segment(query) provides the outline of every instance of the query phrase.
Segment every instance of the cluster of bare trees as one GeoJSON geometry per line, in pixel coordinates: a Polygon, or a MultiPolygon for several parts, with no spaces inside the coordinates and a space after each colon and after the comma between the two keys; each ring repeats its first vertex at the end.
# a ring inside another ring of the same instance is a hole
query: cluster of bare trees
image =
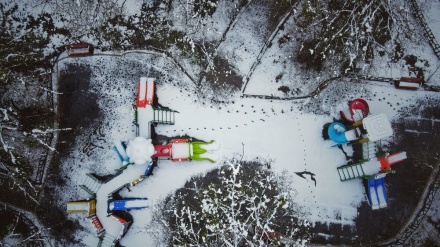
{"type": "Polygon", "coordinates": [[[354,67],[354,63],[358,61],[367,61],[374,56],[374,52],[379,50],[388,53],[392,55],[396,46],[402,43],[413,35],[415,27],[411,14],[410,5],[405,1],[373,0],[364,0],[360,1],[352,0],[331,0],[327,1],[313,0],[304,1],[297,23],[302,29],[302,38],[303,42],[299,54],[298,59],[304,63],[307,67],[322,70],[327,60],[336,61],[341,63],[345,63],[346,67],[354,67]]]}
{"type": "Polygon", "coordinates": [[[265,168],[261,164],[234,161],[226,162],[224,166],[217,170],[210,172],[206,176],[193,179],[183,188],[178,190],[174,195],[167,198],[157,211],[152,225],[147,231],[161,229],[165,235],[162,240],[174,246],[265,246],[269,243],[273,246],[281,246],[285,245],[294,246],[303,244],[308,238],[306,231],[307,223],[302,217],[292,198],[294,191],[279,179],[286,181],[286,177],[277,176],[265,168]]]}

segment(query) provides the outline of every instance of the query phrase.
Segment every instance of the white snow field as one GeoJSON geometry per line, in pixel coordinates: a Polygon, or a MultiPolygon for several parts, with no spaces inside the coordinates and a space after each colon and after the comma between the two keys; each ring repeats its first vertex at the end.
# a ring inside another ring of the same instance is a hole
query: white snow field
{"type": "MultiPolygon", "coordinates": [[[[346,163],[345,156],[338,148],[330,147],[322,138],[322,126],[339,117],[339,110],[347,106],[347,101],[360,97],[367,99],[372,114],[384,113],[391,122],[399,118],[399,110],[422,98],[439,96],[421,89],[417,91],[397,90],[391,85],[383,82],[365,81],[357,83],[344,79],[332,83],[314,99],[296,100],[270,100],[251,98],[240,98],[239,93],[231,94],[226,105],[211,105],[204,100],[196,97],[196,85],[169,60],[160,53],[138,51],[143,54],[106,53],[103,57],[97,50],[94,57],[66,59],[58,64],[61,71],[69,62],[90,66],[92,73],[90,91],[98,96],[97,103],[104,114],[100,128],[104,134],[104,149],[97,148],[87,157],[82,150],[90,138],[91,129],[78,136],[75,148],[62,165],[68,185],[59,191],[78,191],[74,193],[63,193],[64,202],[86,198],[90,196],[78,188],[86,173],[93,172],[102,175],[111,174],[121,165],[112,147],[115,140],[127,141],[135,137],[135,129],[131,117],[131,110],[136,98],[137,86],[140,77],[156,77],[156,88],[160,104],[177,111],[175,125],[158,125],[155,129],[158,134],[170,137],[186,135],[206,141],[214,140],[220,145],[217,163],[213,164],[208,161],[176,162],[160,161],[153,175],[128,190],[121,190],[122,197],[148,198],[149,208],[130,211],[135,221],[126,235],[120,242],[125,246],[152,246],[154,229],[150,229],[153,207],[167,196],[183,186],[192,176],[205,173],[222,165],[222,161],[243,155],[244,160],[258,159],[271,162],[274,172],[279,173],[286,171],[292,176],[292,186],[296,191],[294,201],[305,213],[310,222],[337,223],[352,226],[357,215],[357,206],[367,199],[360,179],[341,182],[336,168],[346,163]],[[316,183],[309,176],[301,177],[294,173],[304,171],[315,174],[316,183]],[[321,114],[306,113],[304,109],[320,109],[321,114]],[[78,196],[73,199],[67,195],[78,196]]],[[[294,38],[288,39],[295,30],[294,21],[290,18],[261,58],[261,62],[252,73],[244,93],[273,96],[296,96],[307,95],[315,89],[321,81],[332,76],[328,74],[321,78],[311,76],[295,66],[294,59],[290,56],[298,45],[294,38]],[[292,85],[290,95],[277,90],[281,86],[292,85]],[[281,38],[285,38],[285,44],[277,43],[281,38]]],[[[266,22],[268,17],[263,15],[265,11],[257,8],[248,8],[239,14],[233,27],[218,48],[217,53],[237,68],[237,75],[247,76],[269,34],[258,32],[260,24],[266,22]],[[251,14],[259,16],[259,22],[244,21],[251,14]]],[[[97,213],[108,233],[116,236],[122,228],[112,219],[107,217],[107,195],[120,186],[133,181],[143,174],[147,166],[129,166],[122,174],[102,186],[97,194],[97,213]]],[[[195,32],[187,38],[189,43],[196,40],[218,41],[232,19],[236,10],[234,6],[222,6],[202,30],[197,30],[199,24],[193,24],[195,32]]],[[[404,61],[390,64],[390,58],[378,56],[361,70],[364,75],[398,78],[402,76],[411,76],[404,61]]],[[[430,64],[425,70],[425,79],[438,72],[439,62],[426,42],[421,40],[422,45],[406,47],[430,64]]],[[[80,221],[85,230],[76,236],[87,246],[96,246],[98,239],[84,214],[70,214],[69,218],[80,221]]],[[[182,20],[199,21],[186,17],[185,1],[174,9],[175,28],[188,31],[182,20]]],[[[200,68],[180,57],[178,50],[171,49],[171,53],[192,77],[200,72],[200,68]]],[[[433,4],[429,23],[435,35],[439,36],[437,21],[438,4],[433,4]]],[[[124,1],[126,13],[136,13],[140,0],[124,1]]],[[[440,82],[433,77],[430,83],[437,86],[440,82]]],[[[407,150],[386,150],[392,152],[407,150]]],[[[379,167],[371,166],[376,171],[379,167]]],[[[348,146],[345,151],[350,154],[348,146]]]]}
{"type": "MultiPolygon", "coordinates": [[[[149,227],[153,207],[170,193],[181,187],[194,175],[204,173],[221,165],[222,161],[243,155],[245,160],[271,160],[273,170],[277,173],[287,170],[293,178],[293,188],[298,192],[294,202],[301,206],[311,222],[338,223],[352,225],[357,213],[357,207],[361,201],[366,200],[364,191],[360,179],[341,183],[336,168],[346,163],[343,153],[337,148],[331,148],[322,138],[322,127],[340,114],[337,109],[348,100],[359,96],[360,91],[345,91],[344,96],[334,95],[333,99],[337,102],[334,106],[326,106],[327,115],[306,114],[299,109],[314,102],[310,99],[298,101],[268,100],[231,96],[234,102],[226,105],[210,105],[199,101],[194,95],[195,85],[176,69],[166,69],[174,66],[165,58],[152,55],[143,55],[132,54],[119,57],[99,56],[84,58],[67,59],[60,62],[60,68],[71,62],[89,65],[93,71],[90,90],[99,95],[97,103],[105,114],[101,126],[107,148],[95,149],[91,156],[85,157],[82,153],[83,137],[80,135],[75,149],[62,165],[68,178],[68,190],[77,190],[86,172],[95,172],[101,175],[113,173],[120,165],[117,155],[112,149],[114,140],[130,140],[136,135],[131,120],[131,108],[135,101],[138,80],[140,76],[154,77],[153,71],[167,71],[155,80],[160,104],[180,112],[176,117],[176,125],[158,125],[155,130],[158,134],[172,137],[180,135],[188,135],[205,141],[214,140],[220,145],[219,153],[221,157],[216,164],[205,161],[182,162],[160,161],[153,175],[132,188],[130,193],[125,189],[120,193],[124,197],[148,198],[149,208],[130,211],[135,221],[121,243],[125,246],[152,245],[152,236],[149,227]],[[126,69],[128,64],[140,66],[135,72],[130,72],[131,80],[117,71],[126,69]],[[293,172],[309,171],[315,174],[316,184],[308,177],[302,178],[293,172]],[[72,164],[82,164],[71,170],[72,164]]],[[[425,97],[430,92],[399,90],[386,84],[366,83],[370,86],[363,88],[363,93],[368,95],[367,99],[372,113],[385,113],[391,121],[399,117],[398,110],[419,98],[425,97]]],[[[107,194],[124,184],[137,179],[146,170],[146,166],[131,166],[120,175],[102,186],[97,194],[97,213],[105,228],[111,234],[116,236],[121,227],[112,219],[107,217],[107,194]]],[[[86,231],[78,234],[85,244],[96,247],[97,238],[93,238],[93,231],[83,214],[69,214],[70,218],[79,220],[85,227],[86,231]]],[[[65,198],[65,202],[86,198],[87,193],[79,192],[79,198],[65,198]]],[[[332,93],[326,89],[323,94],[332,93]]]]}

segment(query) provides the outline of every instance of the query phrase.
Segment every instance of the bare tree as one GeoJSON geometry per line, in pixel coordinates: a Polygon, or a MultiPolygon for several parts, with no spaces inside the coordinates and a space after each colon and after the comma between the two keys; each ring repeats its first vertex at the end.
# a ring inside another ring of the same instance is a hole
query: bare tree
{"type": "Polygon", "coordinates": [[[377,49],[392,54],[396,45],[402,43],[403,39],[410,37],[415,28],[413,24],[409,5],[404,1],[374,0],[364,0],[360,1],[352,0],[332,0],[326,1],[310,0],[304,2],[302,6],[302,10],[299,15],[298,24],[302,29],[302,37],[303,43],[300,49],[298,59],[305,63],[307,67],[322,70],[326,60],[346,62],[345,67],[354,67],[355,61],[363,61],[372,59],[373,53],[377,49]],[[390,47],[385,47],[387,43],[390,47]]]}
{"type": "Polygon", "coordinates": [[[307,237],[306,231],[306,223],[298,209],[292,201],[291,194],[292,190],[287,190],[280,188],[279,177],[256,163],[241,163],[235,161],[227,163],[220,169],[209,173],[203,178],[193,179],[182,189],[178,190],[175,195],[166,199],[161,210],[165,207],[165,212],[157,215],[152,227],[145,230],[149,232],[160,224],[167,236],[161,236],[162,240],[166,240],[173,246],[264,246],[269,243],[274,246],[279,246],[287,244],[290,246],[301,245],[307,237]]]}

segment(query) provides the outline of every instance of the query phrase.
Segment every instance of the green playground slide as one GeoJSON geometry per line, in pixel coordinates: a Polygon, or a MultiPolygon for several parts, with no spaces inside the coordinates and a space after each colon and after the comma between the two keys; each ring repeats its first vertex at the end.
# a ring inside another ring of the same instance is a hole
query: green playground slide
{"type": "Polygon", "coordinates": [[[211,163],[215,163],[216,162],[212,159],[208,157],[203,157],[203,153],[204,154],[208,151],[202,147],[204,146],[202,145],[208,145],[214,143],[214,140],[209,141],[211,142],[190,142],[191,147],[192,145],[193,153],[191,157],[190,155],[190,159],[195,160],[207,160],[211,162],[211,163]]]}

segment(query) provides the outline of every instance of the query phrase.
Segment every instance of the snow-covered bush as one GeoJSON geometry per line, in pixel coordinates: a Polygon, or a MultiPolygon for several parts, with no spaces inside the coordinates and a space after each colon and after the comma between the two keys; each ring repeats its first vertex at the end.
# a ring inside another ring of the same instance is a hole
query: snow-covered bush
{"type": "Polygon", "coordinates": [[[354,68],[357,61],[367,61],[372,59],[374,55],[374,50],[380,49],[381,50],[393,54],[395,45],[404,42],[401,40],[409,35],[414,28],[411,19],[410,7],[405,2],[399,1],[393,1],[377,0],[369,1],[365,0],[361,1],[355,0],[337,0],[323,1],[311,0],[309,1],[304,1],[298,20],[298,26],[302,28],[302,37],[303,45],[300,50],[297,58],[301,62],[305,64],[307,68],[312,69],[320,70],[324,69],[324,64],[326,60],[336,61],[340,64],[346,63],[349,67],[354,68]],[[393,41],[388,44],[387,41],[393,41]]]}
{"type": "Polygon", "coordinates": [[[209,172],[206,176],[194,178],[186,184],[184,188],[180,189],[173,195],[167,198],[161,206],[163,212],[157,216],[154,222],[166,229],[169,244],[175,246],[264,246],[269,243],[274,246],[287,245],[292,246],[305,244],[307,237],[306,233],[307,223],[301,217],[299,210],[292,202],[292,195],[294,191],[289,189],[282,180],[287,178],[280,178],[257,162],[226,162],[221,168],[209,172]]]}
{"type": "Polygon", "coordinates": [[[58,44],[52,42],[52,38],[55,36],[60,39],[69,33],[66,29],[57,27],[54,20],[50,14],[44,12],[37,14],[28,14],[16,4],[6,4],[0,3],[0,11],[2,18],[0,25],[0,61],[0,83],[10,82],[17,74],[27,76],[33,76],[51,68],[50,59],[58,55],[61,47],[54,47],[58,44]]]}
{"type": "Polygon", "coordinates": [[[182,35],[176,31],[170,30],[171,24],[167,18],[167,5],[157,4],[151,5],[144,3],[141,7],[139,14],[125,16],[121,14],[116,15],[110,18],[99,26],[94,27],[92,30],[93,36],[97,37],[97,44],[99,48],[108,49],[144,49],[148,47],[152,48],[165,49],[176,42],[182,35]]]}
{"type": "Polygon", "coordinates": [[[203,18],[206,15],[211,15],[215,12],[217,8],[217,4],[218,0],[194,0],[194,11],[196,15],[200,14],[203,18]]]}

